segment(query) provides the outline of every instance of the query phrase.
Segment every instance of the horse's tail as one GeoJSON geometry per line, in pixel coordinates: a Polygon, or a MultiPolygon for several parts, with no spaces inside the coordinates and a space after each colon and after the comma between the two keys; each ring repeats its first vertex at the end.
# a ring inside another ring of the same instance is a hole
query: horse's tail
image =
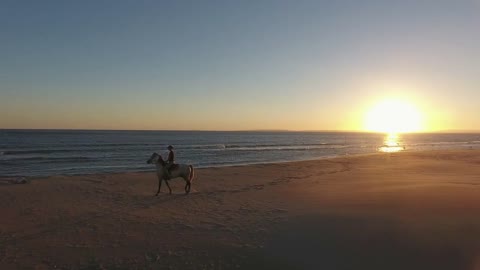
{"type": "Polygon", "coordinates": [[[189,177],[189,181],[192,182],[194,178],[195,174],[194,176],[194,169],[192,165],[189,165],[190,171],[189,177]]]}

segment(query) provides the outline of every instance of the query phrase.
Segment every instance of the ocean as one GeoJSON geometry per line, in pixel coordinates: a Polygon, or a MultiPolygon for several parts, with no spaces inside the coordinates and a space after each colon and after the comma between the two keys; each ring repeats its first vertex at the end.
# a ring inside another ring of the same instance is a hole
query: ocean
{"type": "Polygon", "coordinates": [[[422,150],[459,149],[480,149],[480,134],[454,134],[450,133],[389,135],[369,133],[333,132],[237,132],[183,131],[113,131],[71,130],[0,130],[0,177],[69,175],[142,171],[154,171],[154,166],[145,163],[154,151],[166,157],[166,147],[170,144],[175,147],[176,162],[191,164],[196,167],[212,167],[306,160],[368,153],[422,150]]]}

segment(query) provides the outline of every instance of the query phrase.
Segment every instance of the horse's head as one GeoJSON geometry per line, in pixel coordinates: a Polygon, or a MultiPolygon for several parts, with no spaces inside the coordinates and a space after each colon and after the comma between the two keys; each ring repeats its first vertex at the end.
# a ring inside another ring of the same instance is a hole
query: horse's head
{"type": "Polygon", "coordinates": [[[163,158],[158,154],[154,152],[151,156],[147,161],[147,164],[152,164],[159,163],[163,165],[164,163],[163,158]]]}
{"type": "Polygon", "coordinates": [[[158,162],[159,155],[158,154],[154,152],[151,156],[147,161],[147,164],[152,164],[158,162]]]}

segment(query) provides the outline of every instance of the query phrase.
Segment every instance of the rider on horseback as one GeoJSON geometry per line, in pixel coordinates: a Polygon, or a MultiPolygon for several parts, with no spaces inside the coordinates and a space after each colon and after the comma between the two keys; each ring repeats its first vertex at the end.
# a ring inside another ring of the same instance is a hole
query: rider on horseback
{"type": "Polygon", "coordinates": [[[168,179],[169,178],[171,177],[170,170],[173,167],[174,163],[174,155],[173,148],[175,148],[171,145],[170,144],[167,148],[169,151],[168,157],[166,161],[165,170],[168,179]]]}

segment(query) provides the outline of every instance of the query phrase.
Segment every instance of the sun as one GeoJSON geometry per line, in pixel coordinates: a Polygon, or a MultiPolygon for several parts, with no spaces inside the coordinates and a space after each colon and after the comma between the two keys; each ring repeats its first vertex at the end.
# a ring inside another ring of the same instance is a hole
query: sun
{"type": "Polygon", "coordinates": [[[406,101],[398,99],[386,99],[376,104],[371,110],[367,112],[365,119],[365,129],[368,131],[377,132],[394,133],[417,132],[422,130],[422,116],[418,109],[410,103],[406,101]]]}

